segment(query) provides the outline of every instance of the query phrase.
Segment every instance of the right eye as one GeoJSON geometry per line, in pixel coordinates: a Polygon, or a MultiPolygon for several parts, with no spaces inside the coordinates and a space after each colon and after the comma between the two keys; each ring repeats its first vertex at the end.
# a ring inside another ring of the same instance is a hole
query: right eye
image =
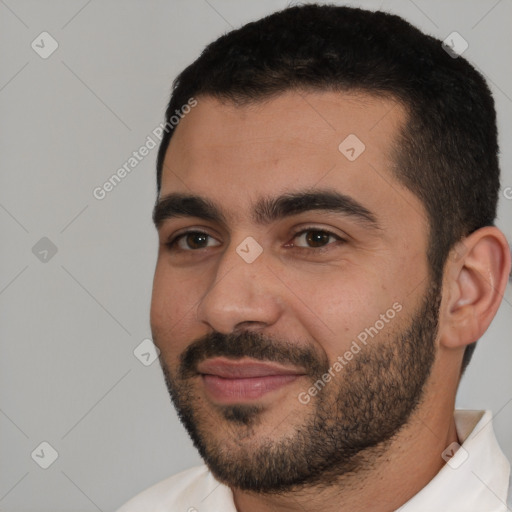
{"type": "Polygon", "coordinates": [[[198,231],[188,231],[174,237],[165,244],[170,250],[194,251],[220,245],[218,241],[206,233],[198,231]],[[209,244],[209,240],[217,243],[209,244]]]}

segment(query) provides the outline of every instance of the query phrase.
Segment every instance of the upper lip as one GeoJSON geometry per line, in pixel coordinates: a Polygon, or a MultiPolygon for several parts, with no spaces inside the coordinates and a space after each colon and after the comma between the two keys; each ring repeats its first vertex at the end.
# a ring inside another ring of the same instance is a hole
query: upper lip
{"type": "Polygon", "coordinates": [[[261,361],[250,359],[232,360],[218,357],[202,361],[198,366],[198,372],[201,374],[212,375],[225,378],[242,378],[261,377],[279,375],[303,375],[304,371],[300,369],[283,366],[277,363],[271,362],[261,361]]]}

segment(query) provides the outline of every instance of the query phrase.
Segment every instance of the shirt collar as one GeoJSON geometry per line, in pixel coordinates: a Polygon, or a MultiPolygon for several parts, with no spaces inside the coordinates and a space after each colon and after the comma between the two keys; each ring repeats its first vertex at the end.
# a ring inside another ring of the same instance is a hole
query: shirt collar
{"type": "Polygon", "coordinates": [[[443,453],[447,462],[433,479],[418,493],[401,507],[396,512],[482,512],[505,512],[509,482],[510,464],[498,445],[493,429],[491,411],[456,410],[454,416],[458,438],[462,445],[455,445],[443,453]]]}

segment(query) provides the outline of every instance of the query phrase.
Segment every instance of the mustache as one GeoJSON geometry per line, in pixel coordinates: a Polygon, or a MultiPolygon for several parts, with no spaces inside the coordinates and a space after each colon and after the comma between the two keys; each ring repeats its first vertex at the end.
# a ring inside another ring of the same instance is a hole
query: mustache
{"type": "Polygon", "coordinates": [[[235,360],[247,357],[262,361],[280,363],[280,364],[297,366],[305,370],[307,374],[313,377],[326,373],[329,367],[328,357],[322,358],[309,346],[303,346],[284,340],[277,340],[257,332],[247,331],[225,334],[216,331],[205,335],[191,343],[180,356],[179,371],[179,377],[183,379],[198,375],[197,365],[204,360],[214,357],[224,357],[235,360]]]}

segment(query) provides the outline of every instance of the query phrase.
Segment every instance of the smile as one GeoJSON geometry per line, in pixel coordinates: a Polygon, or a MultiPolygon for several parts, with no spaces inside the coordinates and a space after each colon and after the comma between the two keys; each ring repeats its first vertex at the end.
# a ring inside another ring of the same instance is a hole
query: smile
{"type": "Polygon", "coordinates": [[[279,389],[305,375],[301,369],[287,367],[274,363],[251,360],[231,360],[223,358],[215,358],[203,362],[198,365],[198,370],[201,375],[203,384],[208,395],[213,401],[223,404],[249,401],[257,399],[268,393],[279,389]]]}

